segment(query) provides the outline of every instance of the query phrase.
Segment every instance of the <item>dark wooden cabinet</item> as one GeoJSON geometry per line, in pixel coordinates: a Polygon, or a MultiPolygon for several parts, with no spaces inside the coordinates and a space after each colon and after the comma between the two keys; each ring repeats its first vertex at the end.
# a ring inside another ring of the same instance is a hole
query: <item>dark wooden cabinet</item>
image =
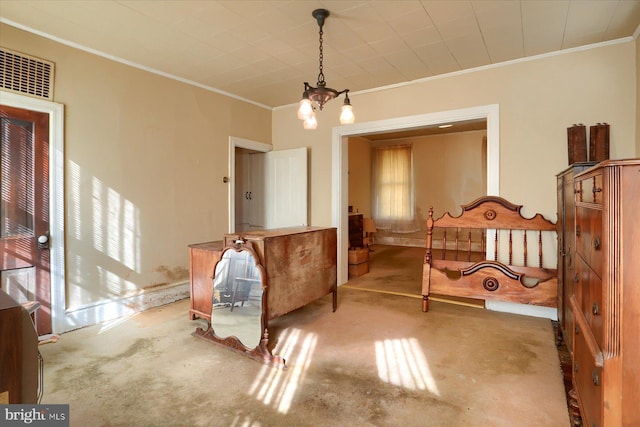
{"type": "Polygon", "coordinates": [[[191,320],[200,317],[209,321],[211,317],[213,292],[213,285],[212,280],[216,263],[221,259],[223,248],[223,241],[216,241],[189,245],[190,257],[190,284],[191,304],[189,314],[191,320]]]}
{"type": "Polygon", "coordinates": [[[640,426],[640,309],[640,159],[628,160],[606,161],[575,176],[574,190],[575,210],[575,293],[569,298],[575,324],[573,332],[573,384],[578,398],[583,426],[640,426]]]}
{"type": "Polygon", "coordinates": [[[0,289],[0,404],[37,404],[39,367],[38,358],[38,337],[31,317],[24,307],[0,289]]]}
{"type": "Polygon", "coordinates": [[[349,241],[349,248],[360,248],[364,246],[363,238],[364,238],[363,218],[363,214],[358,213],[354,214],[349,214],[348,219],[349,241]]]}
{"type": "Polygon", "coordinates": [[[569,352],[573,352],[573,335],[574,321],[569,302],[571,297],[574,293],[575,275],[575,214],[574,191],[574,179],[575,175],[595,165],[597,162],[583,162],[574,164],[557,175],[557,220],[556,224],[558,240],[558,300],[557,304],[560,339],[564,339],[569,352]]]}

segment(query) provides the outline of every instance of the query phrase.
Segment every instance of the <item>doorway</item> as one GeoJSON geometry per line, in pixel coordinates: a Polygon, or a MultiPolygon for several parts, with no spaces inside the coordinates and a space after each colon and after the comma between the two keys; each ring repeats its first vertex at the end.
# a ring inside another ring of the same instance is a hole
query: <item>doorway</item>
{"type": "Polygon", "coordinates": [[[486,176],[487,195],[499,195],[499,106],[495,104],[464,109],[447,111],[435,113],[341,126],[334,128],[332,142],[332,225],[337,227],[338,237],[338,285],[348,282],[348,264],[347,260],[348,236],[348,137],[404,130],[408,131],[440,124],[479,119],[485,119],[487,130],[487,155],[486,176]]]}
{"type": "Polygon", "coordinates": [[[308,225],[308,151],[306,147],[283,150],[273,150],[271,145],[256,142],[230,136],[229,159],[230,180],[229,195],[229,225],[230,233],[258,229],[273,229],[287,227],[308,225]]]}
{"type": "Polygon", "coordinates": [[[243,171],[238,170],[238,157],[243,153],[264,153],[274,150],[272,145],[231,136],[229,138],[229,175],[230,173],[228,198],[229,208],[229,216],[228,225],[229,233],[234,233],[238,231],[245,231],[236,228],[237,221],[244,215],[241,212],[242,208],[241,204],[245,199],[249,201],[249,196],[241,185],[242,182],[245,178],[243,171]]]}
{"type": "MultiPolygon", "coordinates": [[[[48,215],[48,248],[49,280],[50,284],[47,308],[49,320],[48,325],[44,324],[39,326],[39,334],[59,333],[67,331],[65,315],[66,302],[65,293],[64,242],[64,148],[63,139],[64,129],[63,125],[64,109],[62,104],[2,91],[1,103],[2,107],[9,107],[37,113],[43,113],[47,115],[46,125],[48,133],[48,145],[44,170],[48,181],[49,187],[44,196],[48,201],[48,208],[44,214],[48,215]]],[[[36,239],[43,234],[36,234],[42,231],[40,226],[34,232],[36,239]]],[[[42,310],[39,317],[43,317],[42,310]]],[[[38,322],[46,322],[44,319],[38,322]]]]}
{"type": "Polygon", "coordinates": [[[436,217],[446,212],[456,213],[460,206],[486,194],[486,120],[480,119],[471,121],[450,123],[445,127],[436,125],[414,130],[348,137],[349,163],[348,195],[350,210],[364,214],[365,230],[374,233],[376,243],[394,246],[424,246],[426,237],[426,221],[430,205],[434,207],[436,217]],[[389,210],[384,212],[388,215],[401,215],[402,219],[391,216],[383,222],[374,211],[374,205],[381,206],[381,201],[391,198],[400,199],[406,202],[405,211],[389,210]],[[380,167],[387,167],[383,182],[373,163],[380,167]],[[377,197],[375,189],[382,185],[385,190],[382,200],[377,197]],[[394,157],[398,149],[410,155],[394,157]],[[394,185],[388,186],[390,179],[395,179],[394,185]],[[391,161],[397,161],[390,170],[391,161]],[[392,175],[404,171],[404,175],[392,175]]]}

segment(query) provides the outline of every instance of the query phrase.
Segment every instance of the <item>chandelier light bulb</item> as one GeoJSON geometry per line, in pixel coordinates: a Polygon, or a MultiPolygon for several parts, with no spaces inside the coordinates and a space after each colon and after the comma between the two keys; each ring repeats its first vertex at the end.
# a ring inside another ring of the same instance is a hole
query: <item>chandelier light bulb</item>
{"type": "Polygon", "coordinates": [[[355,119],[352,108],[353,107],[349,104],[343,104],[342,109],[340,117],[340,123],[343,124],[350,124],[354,123],[355,119]]]}
{"type": "Polygon", "coordinates": [[[299,105],[298,114],[298,118],[301,120],[305,120],[309,118],[313,113],[313,106],[311,100],[307,97],[303,97],[300,101],[299,105]]]}
{"type": "Polygon", "coordinates": [[[312,113],[309,117],[304,120],[303,125],[304,129],[311,130],[315,130],[317,127],[317,123],[318,125],[315,115],[315,113],[312,113]]]}

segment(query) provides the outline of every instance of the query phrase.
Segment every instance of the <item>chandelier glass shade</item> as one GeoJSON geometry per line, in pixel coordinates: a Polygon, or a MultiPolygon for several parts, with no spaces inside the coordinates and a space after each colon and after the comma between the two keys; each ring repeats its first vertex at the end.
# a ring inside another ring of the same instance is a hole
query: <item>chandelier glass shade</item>
{"type": "Polygon", "coordinates": [[[325,19],[329,16],[329,11],[325,9],[317,9],[312,12],[312,16],[315,17],[319,27],[319,73],[316,87],[311,86],[308,82],[304,82],[304,90],[297,114],[299,119],[303,121],[303,125],[305,129],[315,129],[317,126],[317,120],[315,116],[316,109],[322,110],[326,103],[344,93],[345,95],[345,100],[341,110],[340,121],[343,124],[349,124],[355,121],[353,110],[348,95],[349,89],[340,91],[327,87],[324,77],[323,68],[323,27],[325,19]]]}

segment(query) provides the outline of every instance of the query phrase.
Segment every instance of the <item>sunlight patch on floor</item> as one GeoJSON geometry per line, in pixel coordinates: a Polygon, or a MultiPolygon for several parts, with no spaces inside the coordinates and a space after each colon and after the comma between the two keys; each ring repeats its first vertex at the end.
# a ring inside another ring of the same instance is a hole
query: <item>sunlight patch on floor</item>
{"type": "Polygon", "coordinates": [[[428,363],[424,354],[421,349],[417,339],[413,338],[404,338],[400,339],[389,339],[375,342],[375,348],[376,358],[379,378],[385,382],[412,390],[427,390],[436,395],[440,395],[436,382],[431,373],[428,363]]]}
{"type": "Polygon", "coordinates": [[[259,421],[253,420],[248,416],[236,416],[232,422],[231,421],[230,427],[261,427],[262,425],[259,421]]]}
{"type": "Polygon", "coordinates": [[[113,320],[102,323],[97,335],[99,335],[127,321],[142,313],[140,312],[135,312],[135,313],[128,315],[123,316],[113,320]]]}
{"type": "Polygon", "coordinates": [[[272,407],[281,413],[286,414],[289,410],[298,388],[303,382],[312,359],[317,343],[317,333],[305,333],[298,329],[294,328],[283,332],[279,340],[277,354],[286,360],[287,370],[282,370],[267,366],[262,368],[249,390],[249,395],[254,396],[265,405],[272,407]]]}

